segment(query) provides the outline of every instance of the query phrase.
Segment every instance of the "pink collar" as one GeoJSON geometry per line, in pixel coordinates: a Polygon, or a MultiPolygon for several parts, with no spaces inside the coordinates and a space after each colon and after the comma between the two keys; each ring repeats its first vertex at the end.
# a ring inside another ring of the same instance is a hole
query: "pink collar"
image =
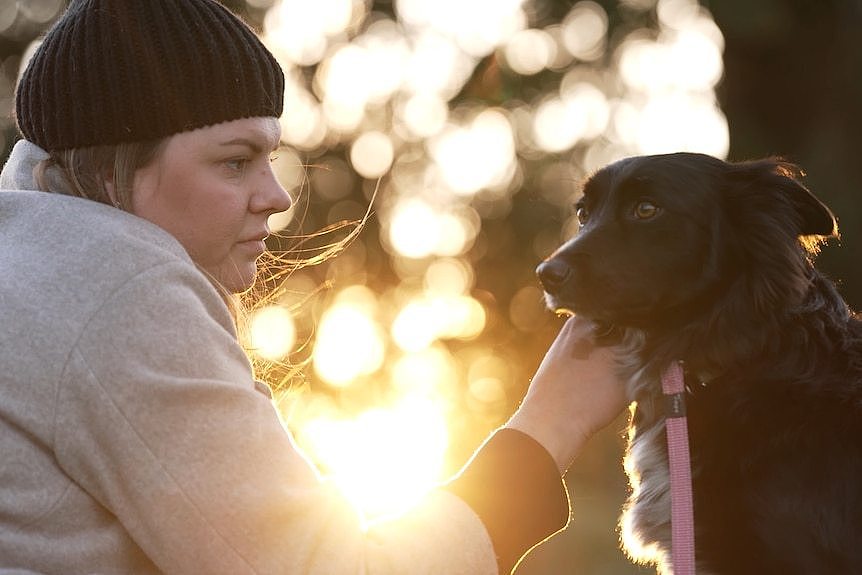
{"type": "Polygon", "coordinates": [[[695,575],[695,556],[693,510],[691,471],[685,398],[684,377],[681,362],[673,362],[662,375],[662,389],[665,399],[666,426],[670,475],[671,503],[672,557],[674,575],[695,575]]]}

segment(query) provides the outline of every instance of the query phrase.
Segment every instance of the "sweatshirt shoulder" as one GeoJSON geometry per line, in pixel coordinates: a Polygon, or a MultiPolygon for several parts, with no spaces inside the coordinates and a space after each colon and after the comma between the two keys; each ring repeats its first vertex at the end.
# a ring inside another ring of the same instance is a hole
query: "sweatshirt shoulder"
{"type": "Polygon", "coordinates": [[[34,191],[2,191],[0,195],[0,236],[10,245],[19,245],[23,248],[46,241],[62,245],[66,261],[77,256],[86,259],[113,260],[114,266],[120,261],[127,261],[132,265],[150,265],[171,260],[185,261],[192,265],[189,257],[177,240],[167,232],[148,221],[118,209],[85,199],[58,194],[34,191]]]}
{"type": "MultiPolygon", "coordinates": [[[[84,199],[42,192],[4,191],[0,193],[0,244],[6,248],[0,252],[0,296],[8,312],[21,320],[36,326],[43,318],[47,327],[54,323],[50,316],[63,317],[70,327],[81,324],[119,289],[130,282],[143,281],[149,270],[168,267],[195,286],[198,297],[221,301],[211,284],[198,269],[179,242],[168,233],[148,221],[115,208],[84,199]]],[[[148,282],[151,298],[168,297],[164,293],[170,286],[148,282]]]]}
{"type": "MultiPolygon", "coordinates": [[[[56,381],[70,350],[89,328],[94,317],[115,309],[113,317],[123,319],[117,330],[127,329],[143,318],[156,314],[167,301],[180,302],[229,334],[232,328],[230,314],[218,293],[181,246],[171,235],[147,221],[112,207],[84,199],[42,192],[2,191],[0,197],[0,262],[0,293],[5,319],[0,325],[0,360],[15,358],[22,373],[47,381],[56,381]],[[21,358],[33,359],[22,363],[21,358]]],[[[117,331],[106,330],[105,337],[114,337],[117,331]]]]}

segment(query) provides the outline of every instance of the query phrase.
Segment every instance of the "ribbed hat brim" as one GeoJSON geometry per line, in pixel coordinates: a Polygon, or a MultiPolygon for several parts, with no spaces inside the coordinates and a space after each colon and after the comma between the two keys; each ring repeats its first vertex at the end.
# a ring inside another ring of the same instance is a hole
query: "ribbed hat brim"
{"type": "Polygon", "coordinates": [[[250,27],[213,0],[76,0],[48,33],[20,79],[16,99],[16,116],[21,133],[29,140],[50,151],[155,139],[221,122],[256,116],[280,116],[283,104],[284,77],[281,68],[250,27]]]}

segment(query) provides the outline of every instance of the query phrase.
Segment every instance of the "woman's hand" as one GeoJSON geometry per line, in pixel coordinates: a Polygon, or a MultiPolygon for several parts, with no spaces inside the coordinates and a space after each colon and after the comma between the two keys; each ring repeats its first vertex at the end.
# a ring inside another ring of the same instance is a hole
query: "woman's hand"
{"type": "Polygon", "coordinates": [[[555,460],[560,470],[564,472],[589,438],[597,431],[611,423],[627,404],[624,385],[616,375],[616,363],[611,348],[598,347],[593,343],[591,322],[573,317],[566,322],[541,363],[519,408],[505,426],[528,434],[544,446],[555,460]]]}

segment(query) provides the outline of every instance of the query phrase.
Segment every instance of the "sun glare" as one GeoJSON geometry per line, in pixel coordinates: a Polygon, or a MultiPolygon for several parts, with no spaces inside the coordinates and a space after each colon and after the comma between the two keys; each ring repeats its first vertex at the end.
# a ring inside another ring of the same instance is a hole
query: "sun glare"
{"type": "Polygon", "coordinates": [[[252,349],[258,354],[266,359],[275,360],[282,358],[290,352],[296,342],[296,331],[293,318],[288,310],[279,306],[271,305],[256,311],[251,321],[250,334],[252,349]]]}
{"type": "Polygon", "coordinates": [[[334,482],[354,505],[368,520],[401,513],[416,503],[436,484],[443,480],[441,476],[448,440],[448,433],[443,411],[437,404],[427,400],[414,400],[395,405],[388,409],[371,409],[351,418],[324,417],[306,422],[301,431],[300,440],[310,449],[328,477],[334,482]]]}
{"type": "Polygon", "coordinates": [[[363,306],[348,302],[337,303],[326,311],[321,319],[313,356],[314,370],[321,379],[333,386],[343,386],[348,385],[359,376],[372,373],[382,366],[385,347],[380,327],[363,306]]]}

